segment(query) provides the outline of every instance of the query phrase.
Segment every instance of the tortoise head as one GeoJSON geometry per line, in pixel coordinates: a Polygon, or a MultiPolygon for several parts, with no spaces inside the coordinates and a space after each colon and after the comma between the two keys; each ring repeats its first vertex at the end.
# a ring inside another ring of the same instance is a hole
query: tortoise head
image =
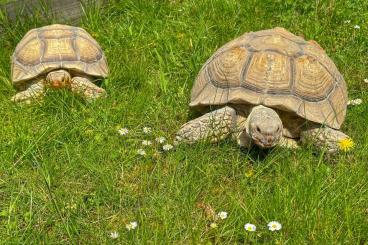
{"type": "Polygon", "coordinates": [[[282,136],[283,127],[282,122],[279,116],[273,109],[261,105],[253,108],[249,116],[249,134],[252,138],[253,142],[262,148],[270,148],[275,146],[280,140],[282,136]]]}
{"type": "Polygon", "coordinates": [[[71,77],[69,73],[67,71],[63,70],[57,70],[49,73],[48,74],[46,77],[46,81],[47,85],[53,88],[63,88],[69,86],[71,81],[71,77]]]}

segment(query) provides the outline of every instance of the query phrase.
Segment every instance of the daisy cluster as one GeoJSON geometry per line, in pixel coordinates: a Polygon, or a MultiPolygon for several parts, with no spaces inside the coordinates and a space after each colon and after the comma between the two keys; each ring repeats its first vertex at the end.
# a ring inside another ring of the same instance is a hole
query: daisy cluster
{"type": "MultiPolygon", "coordinates": [[[[360,25],[355,24],[354,26],[353,24],[353,28],[357,30],[360,30],[361,29],[360,25]]],[[[350,25],[351,24],[351,20],[346,20],[345,19],[344,24],[346,24],[350,25]]]]}
{"type": "Polygon", "coordinates": [[[358,99],[349,100],[347,104],[350,105],[354,105],[352,106],[357,105],[363,104],[361,103],[363,102],[362,99],[358,98],[358,99]]]}
{"type": "MultiPolygon", "coordinates": [[[[267,224],[268,230],[272,231],[276,231],[281,230],[282,226],[278,221],[272,221],[267,224]]],[[[249,232],[253,232],[256,231],[257,228],[256,225],[249,223],[247,223],[244,225],[244,229],[249,232]]]]}
{"type": "MultiPolygon", "coordinates": [[[[142,140],[139,145],[139,149],[136,149],[136,154],[142,156],[146,156],[149,149],[154,149],[165,152],[169,151],[173,149],[173,145],[168,143],[165,137],[160,136],[153,139],[152,136],[152,129],[149,127],[143,127],[141,133],[147,137],[147,139],[142,140]]],[[[132,133],[130,129],[124,127],[117,130],[118,134],[122,137],[127,137],[132,133]]]]}
{"type": "MultiPolygon", "coordinates": [[[[273,231],[278,231],[282,229],[282,226],[280,222],[276,221],[272,221],[267,224],[268,230],[273,231]]],[[[255,232],[257,229],[256,225],[255,225],[251,223],[247,223],[244,225],[244,229],[248,232],[255,232]]],[[[224,211],[222,211],[217,214],[216,219],[220,219],[223,220],[227,218],[228,217],[228,213],[224,211]]],[[[212,222],[209,227],[214,229],[218,227],[217,223],[216,222],[212,222]]]]}
{"type": "MultiPolygon", "coordinates": [[[[359,105],[363,103],[363,100],[361,98],[358,98],[354,99],[348,100],[347,105],[351,106],[355,106],[359,105]]],[[[368,78],[365,78],[364,80],[363,78],[363,82],[366,84],[368,84],[368,78]]]]}
{"type": "MultiPolygon", "coordinates": [[[[354,106],[359,105],[363,103],[363,100],[361,98],[358,98],[354,99],[348,100],[347,105],[352,106],[354,106]]],[[[366,84],[368,84],[368,78],[364,78],[366,79],[363,79],[363,82],[366,84]]]]}
{"type": "MultiPolygon", "coordinates": [[[[129,231],[134,230],[138,227],[138,223],[137,221],[133,221],[128,223],[125,225],[125,228],[129,231]]],[[[111,239],[115,239],[119,238],[120,235],[118,231],[114,231],[110,233],[110,237],[111,239]]]]}

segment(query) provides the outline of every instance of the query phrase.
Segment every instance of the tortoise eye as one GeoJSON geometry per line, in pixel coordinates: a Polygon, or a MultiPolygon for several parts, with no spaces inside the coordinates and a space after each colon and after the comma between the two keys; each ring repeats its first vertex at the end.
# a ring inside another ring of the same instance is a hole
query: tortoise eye
{"type": "Polygon", "coordinates": [[[258,125],[256,128],[257,132],[261,133],[261,131],[258,125]]]}

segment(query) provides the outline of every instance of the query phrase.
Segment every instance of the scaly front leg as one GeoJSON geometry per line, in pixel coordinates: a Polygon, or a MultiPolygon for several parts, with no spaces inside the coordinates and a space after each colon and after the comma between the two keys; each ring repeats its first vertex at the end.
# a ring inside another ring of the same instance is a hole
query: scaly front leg
{"type": "Polygon", "coordinates": [[[224,108],[208,113],[200,117],[190,121],[183,125],[177,133],[176,136],[176,143],[180,143],[182,142],[191,144],[201,140],[209,139],[212,142],[217,142],[231,134],[236,126],[236,113],[234,109],[230,107],[224,107],[224,108]]]}
{"type": "Polygon", "coordinates": [[[90,79],[83,77],[73,77],[70,85],[71,87],[72,92],[74,92],[80,95],[86,99],[87,101],[91,101],[100,97],[106,96],[106,91],[103,89],[94,84],[90,79]]]}
{"type": "Polygon", "coordinates": [[[316,128],[311,128],[306,130],[301,133],[301,140],[304,144],[310,142],[317,146],[321,148],[326,147],[329,153],[334,153],[340,150],[349,150],[353,145],[353,143],[349,136],[337,130],[328,127],[324,128],[314,127],[316,128]]]}
{"type": "Polygon", "coordinates": [[[292,149],[296,149],[300,147],[299,146],[296,140],[294,139],[283,136],[280,139],[280,140],[278,145],[284,148],[292,149]]]}
{"type": "Polygon", "coordinates": [[[37,99],[44,95],[45,91],[45,81],[42,79],[35,81],[28,86],[27,89],[21,92],[19,92],[10,99],[14,102],[31,104],[32,101],[37,99]]]}

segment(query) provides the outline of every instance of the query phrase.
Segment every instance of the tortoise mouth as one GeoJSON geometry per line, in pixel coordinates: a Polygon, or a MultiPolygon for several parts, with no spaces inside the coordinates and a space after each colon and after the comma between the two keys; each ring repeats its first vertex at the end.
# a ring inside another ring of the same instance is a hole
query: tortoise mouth
{"type": "Polygon", "coordinates": [[[279,140],[275,140],[271,142],[263,142],[261,139],[254,137],[253,138],[254,143],[262,148],[271,148],[275,146],[276,146],[276,145],[278,141],[279,140]]]}
{"type": "Polygon", "coordinates": [[[61,81],[52,81],[50,85],[52,88],[56,89],[60,89],[68,86],[67,85],[65,82],[61,81]]]}

